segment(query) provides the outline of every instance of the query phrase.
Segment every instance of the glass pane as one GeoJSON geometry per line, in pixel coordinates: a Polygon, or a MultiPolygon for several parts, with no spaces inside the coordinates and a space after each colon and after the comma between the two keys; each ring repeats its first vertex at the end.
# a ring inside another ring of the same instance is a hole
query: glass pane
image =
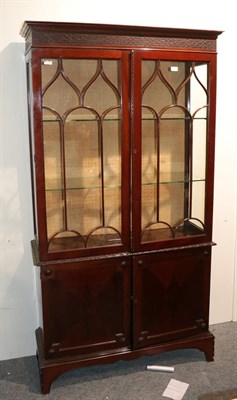
{"type": "Polygon", "coordinates": [[[94,113],[87,109],[83,108],[78,108],[69,114],[68,113],[64,126],[65,158],[66,186],[67,190],[74,189],[78,189],[88,187],[100,187],[101,179],[100,175],[101,173],[99,142],[99,130],[100,128],[98,118],[94,113]]]}
{"type": "Polygon", "coordinates": [[[183,62],[152,60],[142,60],[142,153],[141,157],[142,169],[142,241],[147,242],[200,234],[204,231],[205,190],[207,125],[208,105],[208,66],[189,62],[183,62]]]}
{"type": "Polygon", "coordinates": [[[196,218],[195,224],[201,228],[202,228],[201,221],[204,225],[205,193],[206,186],[205,182],[206,166],[206,153],[207,131],[208,96],[207,88],[208,84],[208,71],[207,64],[201,64],[199,65],[195,65],[191,78],[190,101],[190,107],[192,115],[194,115],[193,124],[192,141],[193,139],[192,154],[192,192],[191,215],[196,218]]]}
{"type": "Polygon", "coordinates": [[[121,187],[121,109],[113,109],[107,113],[103,122],[104,154],[103,152],[104,160],[104,181],[106,188],[111,186],[116,187],[121,187]]]}
{"type": "Polygon", "coordinates": [[[48,156],[44,158],[45,176],[45,180],[46,190],[54,190],[62,188],[62,175],[61,173],[62,169],[61,160],[60,137],[60,120],[53,113],[48,110],[43,110],[43,120],[44,142],[44,153],[48,156]]]}
{"type": "Polygon", "coordinates": [[[121,243],[121,108],[122,102],[120,90],[120,60],[58,59],[43,59],[42,65],[43,123],[46,195],[47,224],[49,251],[60,251],[68,249],[107,246],[121,243]]]}
{"type": "Polygon", "coordinates": [[[207,107],[208,101],[207,82],[208,72],[207,68],[207,64],[202,64],[200,65],[196,65],[194,66],[190,81],[190,109],[191,115],[198,111],[198,116],[195,116],[195,118],[207,118],[207,107]]]}

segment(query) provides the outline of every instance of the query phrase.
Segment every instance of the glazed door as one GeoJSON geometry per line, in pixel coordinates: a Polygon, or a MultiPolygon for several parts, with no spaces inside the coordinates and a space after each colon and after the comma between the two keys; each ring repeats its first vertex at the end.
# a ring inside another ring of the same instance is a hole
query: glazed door
{"type": "Polygon", "coordinates": [[[41,269],[43,312],[45,358],[59,358],[64,356],[81,355],[103,351],[110,352],[114,349],[130,347],[130,320],[131,316],[130,307],[130,277],[131,271],[129,258],[122,258],[87,261],[76,263],[50,265],[41,269]]]}
{"type": "Polygon", "coordinates": [[[215,57],[203,54],[182,54],[150,52],[137,52],[134,57],[134,70],[135,74],[133,91],[134,111],[134,141],[133,164],[133,219],[134,247],[136,251],[153,249],[207,241],[211,239],[213,183],[214,145],[214,118],[215,110],[212,106],[212,98],[215,99],[215,57]]]}
{"type": "Polygon", "coordinates": [[[83,256],[112,253],[128,250],[130,237],[129,233],[130,165],[129,140],[129,63],[128,52],[114,51],[83,50],[77,51],[50,49],[33,52],[34,100],[36,189],[40,259],[70,258],[79,254],[83,256]]]}
{"type": "Polygon", "coordinates": [[[134,257],[134,346],[138,348],[182,338],[208,330],[209,289],[210,269],[210,248],[204,248],[204,250],[183,250],[167,252],[154,255],[146,255],[134,257]]]}

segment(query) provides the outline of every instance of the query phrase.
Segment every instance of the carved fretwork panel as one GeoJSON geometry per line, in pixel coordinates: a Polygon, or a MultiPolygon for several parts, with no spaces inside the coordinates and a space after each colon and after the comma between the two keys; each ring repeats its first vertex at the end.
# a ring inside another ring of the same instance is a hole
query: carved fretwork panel
{"type": "Polygon", "coordinates": [[[129,26],[92,24],[71,24],[55,23],[54,28],[52,22],[49,27],[47,22],[36,23],[29,21],[22,26],[21,34],[26,38],[27,50],[32,46],[43,47],[52,47],[59,46],[64,47],[70,45],[76,47],[81,46],[108,47],[133,48],[143,47],[170,48],[185,49],[207,50],[213,52],[216,50],[216,31],[198,31],[187,29],[157,28],[129,26]]]}

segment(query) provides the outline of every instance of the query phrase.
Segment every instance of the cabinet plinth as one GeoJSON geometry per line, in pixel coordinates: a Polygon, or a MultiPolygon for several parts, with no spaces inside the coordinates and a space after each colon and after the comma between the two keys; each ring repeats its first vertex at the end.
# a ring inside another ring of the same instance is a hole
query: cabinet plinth
{"type": "Polygon", "coordinates": [[[215,126],[216,66],[216,40],[221,31],[216,31],[27,21],[20,32],[26,40],[26,53],[30,144],[35,238],[32,242],[33,259],[38,271],[42,317],[36,333],[38,360],[43,393],[48,393],[52,382],[61,374],[74,368],[129,359],[178,349],[195,348],[205,353],[207,361],[212,361],[214,356],[214,337],[209,331],[209,307],[212,237],[215,126]]]}

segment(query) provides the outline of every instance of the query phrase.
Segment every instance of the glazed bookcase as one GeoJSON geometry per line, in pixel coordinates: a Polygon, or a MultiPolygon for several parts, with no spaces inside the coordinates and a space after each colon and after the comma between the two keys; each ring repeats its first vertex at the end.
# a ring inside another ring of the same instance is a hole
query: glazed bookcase
{"type": "Polygon", "coordinates": [[[208,331],[212,236],[216,79],[216,39],[221,32],[213,31],[126,26],[26,21],[20,33],[26,40],[26,54],[32,187],[35,238],[32,242],[33,257],[39,281],[39,291],[42,316],[39,327],[36,331],[37,347],[42,393],[48,393],[52,382],[61,374],[71,369],[94,364],[107,363],[179,349],[196,348],[204,352],[208,361],[214,360],[214,336],[208,331]]]}

